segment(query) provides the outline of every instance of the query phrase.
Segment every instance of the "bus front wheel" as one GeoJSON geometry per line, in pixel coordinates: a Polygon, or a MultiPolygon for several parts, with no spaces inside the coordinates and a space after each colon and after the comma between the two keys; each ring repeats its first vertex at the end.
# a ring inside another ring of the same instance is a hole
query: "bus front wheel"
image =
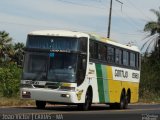
{"type": "Polygon", "coordinates": [[[91,107],[92,101],[92,94],[90,90],[87,90],[87,92],[85,98],[85,102],[86,103],[78,104],[78,108],[81,110],[85,111],[89,109],[91,107]]]}
{"type": "Polygon", "coordinates": [[[36,100],[36,107],[39,109],[44,109],[46,105],[46,102],[44,101],[40,101],[36,100]]]}

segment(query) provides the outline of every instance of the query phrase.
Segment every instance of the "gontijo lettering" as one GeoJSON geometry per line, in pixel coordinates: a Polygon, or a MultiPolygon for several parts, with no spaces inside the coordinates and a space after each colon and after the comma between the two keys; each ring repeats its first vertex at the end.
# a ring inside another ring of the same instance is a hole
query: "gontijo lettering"
{"type": "Polygon", "coordinates": [[[116,69],[115,72],[115,77],[119,77],[128,78],[128,71],[120,70],[116,69]]]}

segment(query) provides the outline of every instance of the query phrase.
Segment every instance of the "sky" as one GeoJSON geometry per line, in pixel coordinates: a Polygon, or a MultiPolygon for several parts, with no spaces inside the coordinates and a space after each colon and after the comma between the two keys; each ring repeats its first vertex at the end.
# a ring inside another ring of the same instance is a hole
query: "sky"
{"type": "MultiPolygon", "coordinates": [[[[32,31],[41,30],[48,30],[57,29],[78,31],[96,33],[100,35],[105,37],[107,36],[108,22],[110,0],[1,0],[0,9],[0,31],[4,30],[9,33],[12,38],[14,43],[21,42],[25,43],[26,41],[27,34],[32,31]]],[[[143,32],[144,25],[149,21],[156,21],[156,16],[149,9],[158,9],[160,6],[160,0],[120,0],[123,4],[123,5],[115,0],[113,0],[112,22],[111,27],[111,36],[110,38],[114,40],[123,44],[128,44],[126,43],[132,42],[140,48],[144,42],[144,38],[148,34],[143,32]]]]}

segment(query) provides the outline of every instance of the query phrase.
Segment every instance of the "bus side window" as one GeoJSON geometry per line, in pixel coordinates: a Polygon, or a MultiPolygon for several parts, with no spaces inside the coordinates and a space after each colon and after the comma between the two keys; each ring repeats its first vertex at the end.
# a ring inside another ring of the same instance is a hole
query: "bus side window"
{"type": "Polygon", "coordinates": [[[98,57],[98,53],[97,55],[98,49],[98,44],[97,43],[92,41],[91,39],[90,41],[90,45],[89,50],[90,54],[90,58],[97,59],[98,57]]]}
{"type": "Polygon", "coordinates": [[[87,38],[83,37],[79,39],[79,50],[83,52],[87,53],[87,38]]]}
{"type": "Polygon", "coordinates": [[[99,44],[98,47],[98,59],[101,60],[106,61],[106,59],[107,49],[105,45],[101,44],[99,44]]]}
{"type": "Polygon", "coordinates": [[[114,63],[114,48],[109,46],[107,48],[107,59],[108,63],[114,63]]]}
{"type": "Polygon", "coordinates": [[[90,58],[94,58],[94,42],[90,40],[90,42],[89,47],[90,45],[89,50],[89,56],[90,58]]]}
{"type": "Polygon", "coordinates": [[[139,65],[140,62],[139,55],[140,54],[136,53],[136,68],[139,69],[140,63],[139,65]]]}
{"type": "Polygon", "coordinates": [[[129,64],[129,53],[127,51],[123,51],[123,65],[128,66],[129,64]]]}
{"type": "Polygon", "coordinates": [[[119,65],[123,64],[122,63],[122,50],[118,49],[116,49],[115,52],[115,63],[119,65]]]}
{"type": "Polygon", "coordinates": [[[136,54],[132,52],[130,54],[130,66],[132,67],[136,67],[136,54]]]}

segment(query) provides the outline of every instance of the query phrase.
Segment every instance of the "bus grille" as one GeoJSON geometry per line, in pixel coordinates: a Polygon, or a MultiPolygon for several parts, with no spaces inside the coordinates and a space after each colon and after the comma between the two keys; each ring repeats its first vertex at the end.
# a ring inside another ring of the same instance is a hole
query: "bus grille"
{"type": "Polygon", "coordinates": [[[45,87],[48,88],[54,89],[58,89],[59,88],[59,84],[55,83],[46,83],[45,87]]]}
{"type": "Polygon", "coordinates": [[[36,88],[44,88],[57,89],[59,88],[59,84],[55,83],[46,83],[46,85],[32,85],[36,88]]]}
{"type": "Polygon", "coordinates": [[[36,88],[45,88],[45,86],[43,85],[32,85],[36,88]]]}

